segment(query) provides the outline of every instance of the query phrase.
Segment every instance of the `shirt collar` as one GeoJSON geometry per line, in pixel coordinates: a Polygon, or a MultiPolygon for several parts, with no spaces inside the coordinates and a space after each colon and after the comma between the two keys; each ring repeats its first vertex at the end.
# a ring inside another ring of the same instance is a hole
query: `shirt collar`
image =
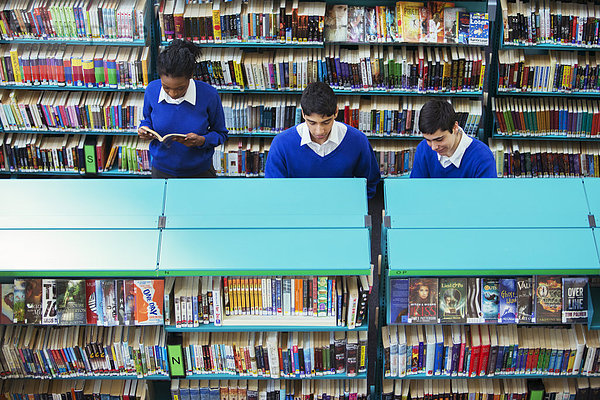
{"type": "MultiPolygon", "coordinates": [[[[334,121],[332,127],[332,128],[327,140],[320,146],[322,146],[329,142],[339,145],[342,141],[343,137],[342,131],[347,128],[341,123],[337,121],[334,121]]],[[[318,145],[317,143],[312,141],[309,129],[305,121],[297,126],[297,130],[301,138],[301,146],[308,144],[312,142],[318,145]]]]}
{"type": "Polygon", "coordinates": [[[159,103],[164,100],[166,102],[170,104],[180,104],[185,101],[195,106],[196,100],[196,86],[194,80],[190,79],[189,85],[185,95],[180,98],[176,99],[172,99],[164,90],[161,85],[158,101],[159,103]]]}
{"type": "Polygon", "coordinates": [[[441,163],[442,167],[447,168],[451,164],[455,165],[456,168],[459,168],[463,157],[467,148],[468,148],[471,143],[473,139],[465,134],[464,130],[459,126],[459,133],[461,134],[461,138],[460,142],[455,151],[450,157],[444,156],[438,154],[438,161],[441,163]]]}

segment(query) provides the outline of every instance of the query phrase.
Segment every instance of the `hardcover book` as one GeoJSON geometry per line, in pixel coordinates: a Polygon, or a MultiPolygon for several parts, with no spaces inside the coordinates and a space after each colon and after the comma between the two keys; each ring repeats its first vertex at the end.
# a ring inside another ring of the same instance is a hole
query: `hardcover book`
{"type": "Polygon", "coordinates": [[[2,292],[1,294],[2,298],[1,305],[0,324],[12,324],[14,316],[13,314],[14,300],[14,294],[13,283],[6,284],[1,284],[1,288],[2,292]]]}
{"type": "Polygon", "coordinates": [[[42,288],[41,279],[25,279],[25,318],[24,322],[27,324],[41,324],[42,296],[42,288]]]}
{"type": "Polygon", "coordinates": [[[409,322],[414,323],[432,323],[437,322],[437,306],[438,278],[410,278],[409,295],[409,322]]]}
{"type": "Polygon", "coordinates": [[[481,309],[481,278],[467,278],[467,299],[466,318],[466,322],[469,324],[478,323],[482,322],[483,315],[481,309]]]}
{"type": "Polygon", "coordinates": [[[587,322],[588,318],[588,295],[587,290],[588,277],[566,277],[562,279],[563,289],[563,300],[562,323],[570,323],[587,322]]]}
{"type": "Polygon", "coordinates": [[[347,37],[347,41],[352,42],[365,42],[365,25],[364,27],[365,8],[361,6],[349,6],[348,9],[347,37]]]}
{"type": "Polygon", "coordinates": [[[462,323],[466,323],[467,293],[467,278],[455,277],[457,278],[441,278],[439,282],[439,317],[441,322],[462,323]]]}
{"type": "Polygon", "coordinates": [[[390,279],[390,302],[388,320],[389,324],[402,324],[408,322],[408,312],[409,290],[409,279],[390,279]]]}
{"type": "Polygon", "coordinates": [[[562,319],[562,281],[561,277],[553,276],[536,276],[536,281],[535,300],[536,304],[535,313],[535,323],[560,323],[562,319]]]}
{"type": "MultiPolygon", "coordinates": [[[[57,301],[56,280],[52,279],[42,279],[42,324],[55,325],[58,321],[57,316],[56,299],[57,301]]],[[[85,320],[83,323],[85,324],[85,320]]]]}
{"type": "Polygon", "coordinates": [[[517,293],[517,323],[532,323],[532,277],[516,277],[517,293]]]}
{"type": "Polygon", "coordinates": [[[86,280],[74,280],[60,279],[56,281],[57,299],[57,316],[59,325],[77,325],[86,324],[87,320],[86,299],[86,280]]]}
{"type": "Polygon", "coordinates": [[[498,319],[499,307],[498,278],[481,278],[482,285],[481,298],[481,308],[484,322],[497,322],[498,319]]]}
{"type": "Polygon", "coordinates": [[[135,319],[136,325],[162,325],[164,321],[163,308],[164,280],[134,280],[135,302],[135,319]]]}
{"type": "Polygon", "coordinates": [[[348,6],[343,4],[338,4],[334,5],[328,4],[327,7],[325,19],[325,41],[330,42],[344,42],[347,40],[348,20],[348,6]]]}
{"type": "Polygon", "coordinates": [[[499,281],[499,285],[498,289],[500,297],[498,320],[499,323],[516,323],[517,311],[517,298],[516,279],[502,278],[499,281]]]}

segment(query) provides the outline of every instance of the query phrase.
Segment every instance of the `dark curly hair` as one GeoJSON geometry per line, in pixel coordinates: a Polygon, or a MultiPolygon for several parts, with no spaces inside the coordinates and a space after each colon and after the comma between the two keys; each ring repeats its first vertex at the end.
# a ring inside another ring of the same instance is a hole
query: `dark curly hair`
{"type": "Polygon", "coordinates": [[[201,51],[194,43],[180,39],[176,39],[158,55],[157,66],[159,76],[182,77],[191,78],[196,68],[196,59],[201,55],[201,51]]]}

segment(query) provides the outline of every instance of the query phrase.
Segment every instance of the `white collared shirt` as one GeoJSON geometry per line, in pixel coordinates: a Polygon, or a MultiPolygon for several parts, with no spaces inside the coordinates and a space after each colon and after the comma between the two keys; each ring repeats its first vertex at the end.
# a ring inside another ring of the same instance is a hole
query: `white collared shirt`
{"type": "Polygon", "coordinates": [[[180,104],[184,101],[186,101],[192,105],[195,105],[196,101],[196,86],[194,80],[190,79],[189,85],[185,95],[177,99],[171,98],[164,90],[161,85],[161,87],[158,100],[159,104],[163,100],[170,104],[180,104]]]}
{"type": "Polygon", "coordinates": [[[459,127],[461,138],[460,142],[455,151],[450,157],[444,156],[437,154],[439,161],[443,168],[446,168],[452,164],[454,164],[456,168],[459,168],[463,157],[466,150],[471,143],[473,139],[466,134],[463,129],[459,127]]]}
{"type": "Polygon", "coordinates": [[[337,121],[333,121],[332,128],[327,140],[321,145],[312,141],[309,129],[305,121],[297,126],[297,130],[301,138],[301,146],[308,145],[318,156],[324,157],[332,152],[337,148],[344,138],[347,130],[347,126],[337,121]]]}

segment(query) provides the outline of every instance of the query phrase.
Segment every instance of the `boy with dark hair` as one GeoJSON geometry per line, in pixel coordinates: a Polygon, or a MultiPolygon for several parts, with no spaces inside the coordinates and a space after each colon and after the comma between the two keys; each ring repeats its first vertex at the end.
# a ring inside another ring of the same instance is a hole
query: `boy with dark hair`
{"type": "Polygon", "coordinates": [[[335,120],[338,114],[337,101],[333,90],[324,82],[316,82],[308,85],[302,94],[301,105],[304,122],[277,135],[270,146],[265,171],[265,178],[302,178],[313,177],[317,178],[338,177],[362,177],[367,179],[367,194],[370,199],[374,196],[380,177],[379,166],[366,136],[357,129],[335,120]]]}
{"type": "Polygon", "coordinates": [[[495,160],[491,151],[487,145],[476,139],[467,136],[458,124],[455,112],[451,104],[446,101],[435,99],[427,102],[421,109],[419,119],[419,128],[425,139],[418,146],[415,154],[411,178],[497,178],[497,173],[495,160]]]}

